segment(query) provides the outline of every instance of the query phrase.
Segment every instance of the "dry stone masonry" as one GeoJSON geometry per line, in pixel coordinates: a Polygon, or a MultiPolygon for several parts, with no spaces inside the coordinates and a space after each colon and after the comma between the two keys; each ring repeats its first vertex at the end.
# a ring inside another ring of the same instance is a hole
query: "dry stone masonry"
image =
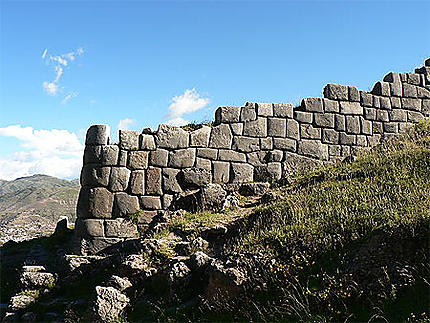
{"type": "Polygon", "coordinates": [[[242,183],[254,181],[271,181],[286,177],[294,170],[305,165],[315,166],[334,161],[357,152],[360,148],[374,146],[383,138],[389,137],[430,116],[430,59],[426,59],[424,66],[411,73],[388,73],[382,81],[375,84],[371,92],[359,91],[356,87],[333,84],[325,85],[323,98],[304,98],[299,107],[281,103],[247,103],[242,107],[221,107],[216,110],[215,121],[211,127],[203,125],[198,130],[188,131],[175,126],[160,125],[157,131],[145,128],[143,132],[124,130],[119,131],[119,144],[110,144],[108,126],[95,124],[88,129],[81,178],[81,189],[77,209],[76,231],[80,254],[93,254],[125,239],[137,237],[143,233],[147,224],[158,211],[176,207],[174,202],[188,191],[198,189],[210,183],[242,183]],[[138,210],[140,215],[137,221],[129,220],[138,210]]]}

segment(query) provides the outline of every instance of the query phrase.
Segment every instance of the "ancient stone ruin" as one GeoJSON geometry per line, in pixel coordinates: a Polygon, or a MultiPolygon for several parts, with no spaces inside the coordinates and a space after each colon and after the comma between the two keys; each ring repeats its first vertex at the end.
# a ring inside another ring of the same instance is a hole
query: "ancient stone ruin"
{"type": "Polygon", "coordinates": [[[76,233],[78,252],[82,254],[94,254],[126,239],[138,237],[144,234],[146,226],[159,210],[174,209],[181,198],[210,183],[233,184],[257,181],[275,181],[288,176],[297,169],[306,165],[311,167],[336,161],[350,155],[355,155],[360,148],[375,146],[381,139],[389,137],[430,116],[430,59],[426,59],[424,66],[411,73],[388,73],[382,81],[375,84],[371,92],[359,91],[356,87],[333,84],[327,84],[323,92],[324,98],[304,98],[299,107],[281,103],[247,103],[241,107],[219,107],[216,111],[213,126],[203,125],[192,131],[161,124],[156,132],[146,128],[142,132],[123,130],[119,132],[119,144],[110,144],[108,126],[95,124],[88,129],[81,178],[81,189],[77,209],[76,233]]]}

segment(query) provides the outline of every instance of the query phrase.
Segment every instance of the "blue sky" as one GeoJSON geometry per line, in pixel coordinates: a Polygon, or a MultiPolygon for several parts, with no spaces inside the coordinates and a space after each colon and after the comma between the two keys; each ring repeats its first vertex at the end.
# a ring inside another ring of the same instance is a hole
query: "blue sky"
{"type": "Polygon", "coordinates": [[[423,64],[424,59],[430,56],[430,2],[312,1],[238,1],[232,2],[202,1],[1,1],[0,178],[11,179],[36,173],[44,173],[65,178],[75,178],[79,175],[85,130],[92,124],[109,123],[114,138],[119,127],[139,130],[148,126],[156,128],[159,123],[180,123],[213,119],[213,110],[222,105],[242,105],[245,101],[266,102],[290,102],[298,104],[303,97],[320,96],[325,83],[353,85],[367,91],[389,71],[408,72],[423,64]]]}

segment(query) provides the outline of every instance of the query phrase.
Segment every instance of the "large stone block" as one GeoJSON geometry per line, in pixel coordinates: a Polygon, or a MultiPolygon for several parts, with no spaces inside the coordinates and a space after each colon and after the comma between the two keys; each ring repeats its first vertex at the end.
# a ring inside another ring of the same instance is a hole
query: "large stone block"
{"type": "Polygon", "coordinates": [[[226,124],[222,124],[212,128],[212,130],[210,138],[210,142],[209,146],[212,148],[219,148],[230,149],[231,147],[233,136],[229,126],[226,124]]]}
{"type": "Polygon", "coordinates": [[[207,148],[197,148],[197,157],[200,157],[208,159],[215,160],[217,159],[218,151],[217,149],[207,148]]]}
{"type": "Polygon", "coordinates": [[[417,94],[418,98],[422,98],[426,99],[430,98],[430,86],[429,89],[426,89],[421,87],[417,87],[417,94]]]}
{"type": "Polygon", "coordinates": [[[296,120],[300,123],[307,123],[311,124],[313,120],[313,113],[309,112],[299,111],[294,111],[294,119],[296,120]]]}
{"type": "Polygon", "coordinates": [[[158,196],[141,196],[140,199],[140,204],[143,210],[157,210],[162,209],[161,200],[162,199],[158,196]]]}
{"type": "Polygon", "coordinates": [[[360,91],[360,101],[362,106],[368,107],[372,107],[373,105],[373,98],[372,94],[369,93],[364,91],[360,91]]]}
{"type": "Polygon", "coordinates": [[[399,127],[397,122],[387,122],[383,124],[383,128],[385,133],[397,133],[399,131],[399,127]]]}
{"type": "Polygon", "coordinates": [[[237,183],[242,183],[251,182],[253,181],[254,167],[251,165],[244,163],[232,163],[231,166],[232,178],[232,182],[237,183]]]}
{"type": "Polygon", "coordinates": [[[372,135],[372,122],[364,119],[363,117],[360,117],[360,121],[361,131],[362,133],[368,135],[372,135]]]}
{"type": "Polygon", "coordinates": [[[212,165],[211,160],[203,158],[196,157],[196,168],[204,169],[209,171],[210,173],[212,169],[212,165]]]}
{"type": "Polygon", "coordinates": [[[298,153],[302,155],[322,160],[328,160],[329,155],[328,154],[328,145],[322,144],[321,141],[317,140],[312,140],[304,139],[298,142],[298,153]]]}
{"type": "Polygon", "coordinates": [[[231,123],[230,126],[232,132],[234,136],[239,136],[243,135],[243,123],[231,123]]]}
{"type": "Polygon", "coordinates": [[[212,182],[212,175],[210,170],[203,169],[195,167],[193,168],[189,168],[182,170],[182,183],[185,188],[190,189],[203,187],[203,186],[212,182]]]}
{"type": "Polygon", "coordinates": [[[105,125],[92,125],[87,131],[85,144],[88,145],[107,145],[109,142],[109,135],[110,131],[109,126],[105,125]]]}
{"type": "Polygon", "coordinates": [[[179,177],[180,170],[171,168],[164,168],[162,172],[163,180],[163,188],[164,192],[171,193],[178,193],[182,192],[182,189],[179,183],[180,181],[180,175],[179,177]]]}
{"type": "Polygon", "coordinates": [[[83,166],[81,173],[80,180],[81,185],[84,186],[96,187],[97,186],[107,186],[109,182],[110,167],[102,167],[96,164],[88,164],[83,166]]]}
{"type": "Polygon", "coordinates": [[[260,150],[259,139],[257,138],[248,137],[240,136],[235,136],[233,140],[232,150],[233,149],[242,152],[250,152],[260,150]]]}
{"type": "Polygon", "coordinates": [[[140,149],[145,150],[155,150],[156,148],[154,136],[149,134],[141,134],[140,137],[140,149]]]}
{"type": "Polygon", "coordinates": [[[420,85],[420,75],[417,73],[407,73],[407,83],[414,85],[420,85]]]}
{"type": "Polygon", "coordinates": [[[257,115],[259,116],[268,117],[273,116],[273,104],[271,103],[257,103],[257,115]]]}
{"type": "Polygon", "coordinates": [[[289,118],[293,118],[293,105],[291,104],[278,103],[274,103],[273,106],[273,115],[276,117],[289,118]]]}
{"type": "Polygon", "coordinates": [[[314,124],[319,127],[332,128],[334,128],[335,123],[334,118],[335,115],[332,113],[314,113],[314,124]]]}
{"type": "Polygon", "coordinates": [[[338,101],[337,101],[324,98],[323,101],[324,112],[330,112],[339,113],[339,108],[340,110],[339,103],[338,101]]]}
{"type": "Polygon", "coordinates": [[[144,183],[145,185],[144,178],[144,170],[136,170],[131,172],[130,181],[129,188],[130,186],[130,191],[131,193],[136,195],[140,195],[144,194],[144,183]]]}
{"type": "Polygon", "coordinates": [[[257,120],[253,121],[249,121],[244,123],[244,128],[243,133],[245,136],[256,137],[266,137],[267,135],[267,119],[260,116],[257,120]]]}
{"type": "Polygon", "coordinates": [[[190,133],[190,146],[195,147],[207,147],[209,143],[211,128],[207,126],[203,126],[199,129],[195,130],[194,131],[190,133]]]}
{"type": "Polygon", "coordinates": [[[301,138],[310,139],[321,139],[321,128],[317,128],[309,124],[302,124],[301,127],[301,138]]]}
{"type": "Polygon", "coordinates": [[[214,161],[213,164],[213,182],[216,183],[228,183],[230,178],[230,163],[228,162],[214,161]]]}
{"type": "Polygon", "coordinates": [[[288,121],[284,118],[275,118],[269,117],[267,120],[267,134],[268,136],[279,137],[285,137],[286,135],[286,121],[288,121]]]}
{"type": "Polygon", "coordinates": [[[253,121],[257,119],[256,106],[254,105],[245,105],[245,106],[241,108],[241,112],[240,121],[244,122],[247,121],[253,121]]]}
{"type": "Polygon", "coordinates": [[[283,151],[281,150],[273,150],[268,152],[264,158],[265,161],[268,162],[278,162],[282,161],[283,157],[283,151]]]}
{"type": "Polygon", "coordinates": [[[342,100],[347,101],[348,99],[348,87],[346,86],[335,84],[327,84],[324,89],[323,91],[324,97],[329,99],[336,100],[342,100]]]}
{"type": "Polygon", "coordinates": [[[273,144],[274,148],[283,150],[288,151],[294,152],[296,151],[297,141],[293,139],[289,138],[273,138],[273,144]]]}
{"type": "Polygon", "coordinates": [[[238,122],[240,121],[240,117],[241,107],[231,106],[226,106],[222,107],[219,107],[215,112],[215,123],[216,125],[224,123],[229,123],[238,122]]]}
{"type": "Polygon", "coordinates": [[[78,253],[82,255],[90,255],[101,254],[108,248],[123,241],[123,239],[119,238],[93,237],[95,238],[81,238],[79,242],[79,249],[78,253]]]}
{"type": "Polygon", "coordinates": [[[389,118],[388,111],[382,110],[376,110],[376,120],[382,122],[388,122],[389,120],[389,118]]]}
{"type": "Polygon", "coordinates": [[[158,148],[158,149],[151,151],[149,156],[149,164],[152,166],[166,167],[168,163],[169,151],[161,148],[158,148]]]}
{"type": "Polygon", "coordinates": [[[410,98],[401,98],[401,100],[402,108],[410,110],[420,111],[421,109],[421,101],[420,99],[410,98]]]}
{"type": "Polygon", "coordinates": [[[399,109],[395,109],[388,112],[389,113],[389,117],[390,121],[407,121],[407,111],[399,109]]]}
{"type": "Polygon", "coordinates": [[[301,101],[301,107],[302,107],[304,111],[311,112],[316,112],[323,113],[323,99],[321,98],[306,98],[301,101]]]}
{"type": "Polygon", "coordinates": [[[376,82],[371,92],[372,94],[380,96],[390,96],[390,83],[386,82],[382,82],[378,81],[379,82],[376,82]]]}
{"type": "Polygon", "coordinates": [[[296,120],[291,119],[287,119],[286,130],[286,135],[287,137],[293,139],[298,140],[300,139],[300,135],[299,124],[296,120]]]}
{"type": "Polygon", "coordinates": [[[218,159],[222,161],[231,161],[242,162],[246,162],[246,156],[244,153],[236,152],[238,151],[220,149],[218,155],[218,159]]]}
{"type": "Polygon", "coordinates": [[[103,237],[104,235],[104,220],[102,219],[82,219],[78,218],[75,223],[75,230],[76,234],[80,237],[103,237]]]}
{"type": "Polygon", "coordinates": [[[390,100],[392,109],[393,108],[399,108],[400,110],[401,106],[401,98],[397,97],[391,97],[390,100]]]}
{"type": "Polygon", "coordinates": [[[100,163],[103,165],[109,166],[113,166],[117,165],[118,161],[119,153],[119,147],[116,145],[104,145],[106,146],[101,146],[100,159],[100,163]]]}
{"type": "Polygon", "coordinates": [[[360,101],[360,95],[359,91],[356,87],[350,86],[349,85],[348,90],[349,101],[358,102],[360,101]]]}
{"type": "Polygon", "coordinates": [[[166,148],[173,149],[184,148],[188,147],[189,143],[189,136],[188,132],[178,127],[166,125],[162,124],[163,125],[159,125],[156,136],[155,137],[156,145],[161,148],[166,148]]]}
{"type": "Polygon", "coordinates": [[[353,102],[341,101],[340,104],[340,113],[343,114],[358,115],[362,115],[363,113],[363,108],[360,104],[359,102],[353,102]]]}
{"type": "Polygon", "coordinates": [[[131,220],[123,218],[113,219],[105,220],[105,231],[106,237],[125,238],[135,238],[139,237],[139,233],[137,229],[137,224],[133,223],[131,220]]]}
{"type": "Polygon", "coordinates": [[[368,120],[376,120],[376,109],[372,108],[364,108],[364,118],[368,120]]]}
{"type": "Polygon", "coordinates": [[[343,132],[340,132],[339,135],[339,143],[342,145],[355,145],[356,143],[356,135],[350,135],[343,132]]]}
{"type": "Polygon", "coordinates": [[[255,152],[247,153],[247,163],[248,163],[254,166],[265,166],[265,163],[264,158],[266,154],[266,152],[264,151],[259,151],[255,152]]]}
{"type": "Polygon", "coordinates": [[[271,182],[273,180],[277,181],[277,180],[281,179],[282,175],[282,166],[280,162],[271,162],[267,164],[267,171],[271,178],[271,182]]]}
{"type": "Polygon", "coordinates": [[[345,131],[346,129],[345,120],[345,116],[341,115],[335,115],[335,129],[338,131],[345,131]]]}
{"type": "Polygon", "coordinates": [[[146,194],[155,195],[162,195],[162,184],[161,169],[159,168],[153,167],[149,167],[146,171],[146,194]]]}
{"type": "Polygon", "coordinates": [[[133,170],[136,169],[146,169],[148,166],[148,156],[149,152],[147,151],[130,151],[129,154],[128,163],[128,167],[133,170]]]}
{"type": "Polygon", "coordinates": [[[407,114],[407,120],[410,122],[416,123],[424,119],[424,115],[419,112],[412,111],[408,111],[407,114]]]}
{"type": "Polygon", "coordinates": [[[77,217],[82,218],[108,218],[112,217],[113,199],[113,194],[105,188],[97,187],[99,188],[92,188],[82,187],[80,191],[77,206],[77,217]]]}
{"type": "Polygon", "coordinates": [[[103,146],[97,145],[99,146],[93,145],[87,145],[84,150],[84,156],[83,160],[84,164],[96,163],[100,163],[101,161],[101,150],[103,146]]]}
{"type": "Polygon", "coordinates": [[[356,116],[346,116],[346,132],[352,134],[360,134],[360,117],[356,116]]]}
{"type": "Polygon", "coordinates": [[[389,97],[380,97],[380,107],[381,109],[385,109],[387,110],[391,109],[391,101],[389,97]]]}
{"type": "Polygon", "coordinates": [[[112,192],[116,192],[125,191],[127,190],[131,171],[125,167],[112,167],[112,168],[109,181],[109,188],[112,192]]]}
{"type": "Polygon", "coordinates": [[[169,161],[168,163],[169,167],[180,168],[182,168],[193,167],[195,162],[196,154],[196,149],[194,148],[190,148],[186,149],[180,149],[172,151],[169,154],[169,161]]]}
{"type": "Polygon", "coordinates": [[[339,134],[336,130],[332,129],[323,129],[322,132],[322,142],[325,143],[333,144],[337,144],[339,140],[339,134]]]}
{"type": "Polygon", "coordinates": [[[121,149],[128,150],[138,150],[139,148],[139,137],[140,133],[138,131],[126,130],[119,130],[119,145],[121,149]]]}
{"type": "Polygon", "coordinates": [[[122,192],[118,193],[115,193],[114,197],[114,201],[113,214],[116,217],[127,217],[132,214],[136,213],[139,209],[139,201],[137,196],[132,196],[126,193],[122,192]]]}

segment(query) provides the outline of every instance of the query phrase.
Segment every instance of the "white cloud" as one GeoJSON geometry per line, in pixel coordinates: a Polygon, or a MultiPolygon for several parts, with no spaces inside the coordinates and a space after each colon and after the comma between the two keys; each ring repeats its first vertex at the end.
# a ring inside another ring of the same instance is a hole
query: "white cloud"
{"type": "Polygon", "coordinates": [[[39,173],[64,178],[75,178],[79,176],[80,169],[82,166],[82,156],[84,147],[75,133],[68,132],[67,130],[36,130],[31,127],[23,127],[20,125],[12,125],[0,129],[0,136],[15,138],[19,140],[20,146],[26,150],[19,151],[4,158],[0,159],[0,179],[10,180],[18,177],[31,175],[39,173]]]}
{"type": "Polygon", "coordinates": [[[51,56],[48,58],[52,61],[57,62],[62,65],[67,66],[68,64],[68,63],[67,59],[63,58],[62,55],[60,56],[51,56]]]}
{"type": "Polygon", "coordinates": [[[61,102],[61,104],[65,104],[71,99],[77,96],[78,94],[78,92],[72,92],[65,96],[61,102]]]}
{"type": "Polygon", "coordinates": [[[45,58],[47,54],[48,50],[49,49],[45,48],[42,54],[42,59],[46,59],[45,58]]]}
{"type": "Polygon", "coordinates": [[[197,92],[195,88],[191,89],[187,89],[182,95],[172,97],[172,102],[168,108],[169,111],[166,117],[173,120],[182,116],[185,114],[191,113],[199,110],[205,107],[210,103],[210,99],[201,97],[201,95],[197,92]]]}
{"type": "Polygon", "coordinates": [[[135,122],[135,120],[127,118],[126,119],[120,120],[117,127],[119,131],[120,130],[128,130],[130,125],[134,124],[135,122]]]}
{"type": "Polygon", "coordinates": [[[49,82],[45,81],[44,83],[43,81],[43,87],[46,93],[52,96],[56,96],[59,91],[59,88],[57,84],[53,82],[49,82]]]}
{"type": "Polygon", "coordinates": [[[168,125],[177,126],[182,126],[186,125],[190,123],[189,121],[184,119],[180,117],[175,118],[171,119],[166,122],[168,125]]]}

